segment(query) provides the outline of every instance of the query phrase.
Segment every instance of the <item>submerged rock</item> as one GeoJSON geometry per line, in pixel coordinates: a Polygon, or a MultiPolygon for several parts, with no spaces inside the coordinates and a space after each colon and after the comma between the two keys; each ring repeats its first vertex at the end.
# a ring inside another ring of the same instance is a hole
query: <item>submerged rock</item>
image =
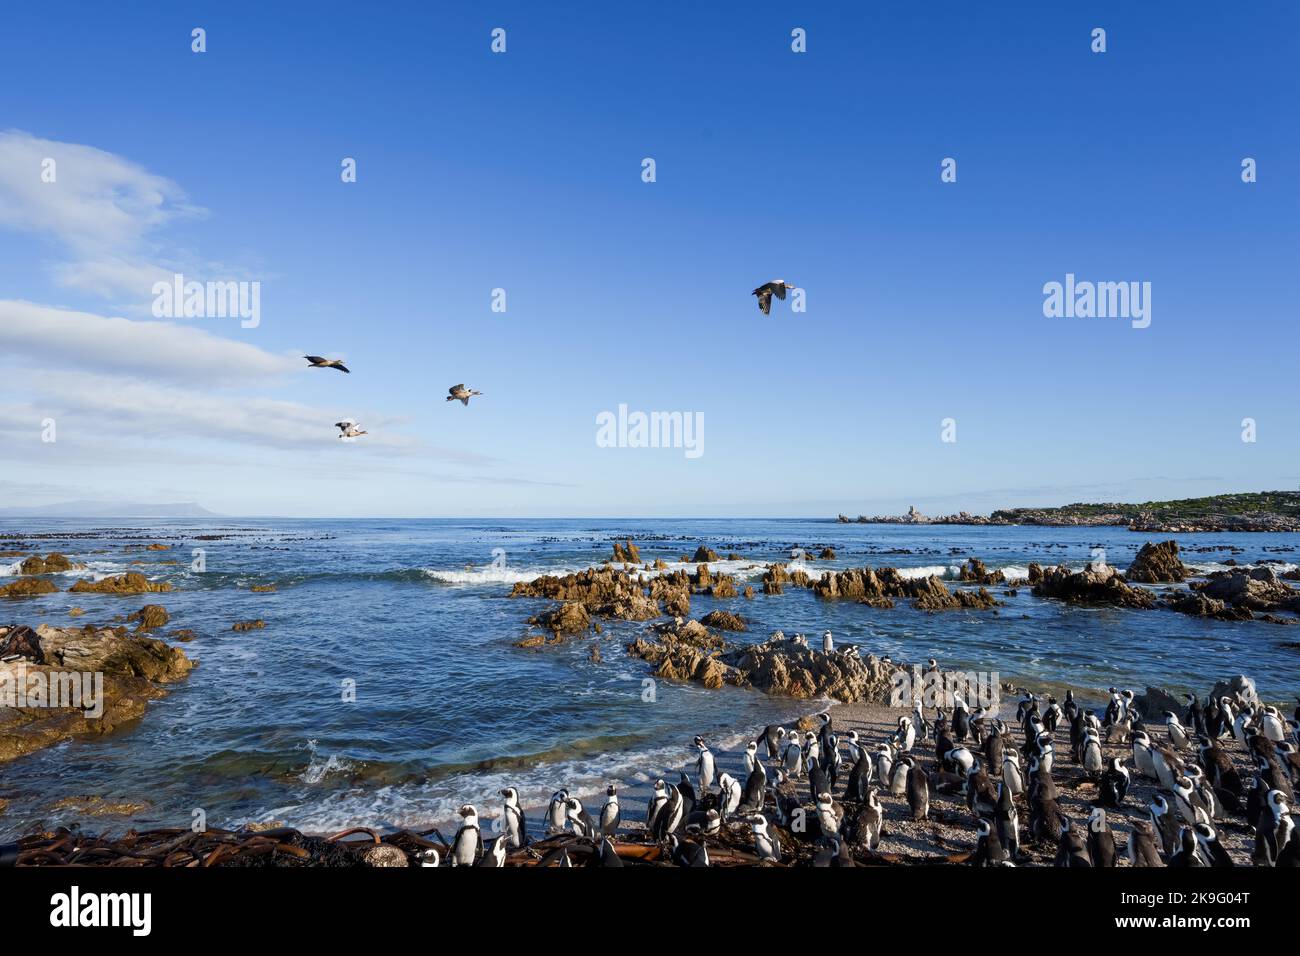
{"type": "Polygon", "coordinates": [[[68,590],[72,593],[100,593],[123,594],[157,593],[173,591],[171,583],[151,581],[139,572],[128,572],[122,575],[106,577],[95,582],[84,579],[78,581],[68,590]]]}
{"type": "Polygon", "coordinates": [[[1179,548],[1176,541],[1170,540],[1163,542],[1149,542],[1143,545],[1125,575],[1128,581],[1143,583],[1170,583],[1183,582],[1187,576],[1187,571],[1179,557],[1179,548]]]}

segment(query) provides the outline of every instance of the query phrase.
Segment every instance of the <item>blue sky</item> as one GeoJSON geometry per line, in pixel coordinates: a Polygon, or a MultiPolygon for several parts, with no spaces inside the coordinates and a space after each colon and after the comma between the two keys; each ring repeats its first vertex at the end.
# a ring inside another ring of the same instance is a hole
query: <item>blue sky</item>
{"type": "Polygon", "coordinates": [[[861,4],[660,4],[616,10],[597,4],[392,5],[383,15],[352,4],[77,4],[9,10],[0,69],[0,426],[9,504],[88,498],[196,502],[231,515],[825,515],[1151,498],[1300,484],[1294,333],[1297,238],[1297,7],[1144,4],[861,4]],[[150,277],[179,268],[191,279],[260,281],[262,323],[152,319],[150,277]],[[1086,280],[1151,282],[1152,320],[1044,318],[1042,286],[1069,273],[1086,280]],[[703,414],[705,451],[596,447],[595,416],[618,407],[703,414]],[[749,290],[777,276],[806,289],[807,312],[760,314],[749,290]],[[303,352],[344,356],[354,374],[300,368],[303,352]],[[356,417],[372,434],[341,444],[331,422],[356,417]],[[486,393],[466,408],[443,397],[460,381],[486,393]],[[44,155],[59,159],[59,182],[34,185],[44,155]],[[341,158],[357,159],[358,182],[340,182],[341,158]],[[1241,183],[1242,158],[1257,159],[1259,182],[1241,183]],[[942,158],[957,159],[957,183],[940,183],[942,158]],[[191,53],[191,28],[207,29],[207,53],[191,53]],[[507,53],[489,51],[492,28],[507,30],[507,53]],[[1107,52],[1090,52],[1092,28],[1107,29],[1107,52]],[[642,158],[656,159],[657,183],[641,182],[642,158]],[[1242,418],[1257,420],[1258,441],[1241,442],[1242,418]],[[807,30],[807,53],[790,51],[793,28],[807,30]],[[957,419],[957,442],[939,441],[945,417],[957,419]],[[496,287],[507,290],[506,314],[488,308],[496,287]],[[45,418],[57,422],[57,442],[40,441],[45,418]]]}

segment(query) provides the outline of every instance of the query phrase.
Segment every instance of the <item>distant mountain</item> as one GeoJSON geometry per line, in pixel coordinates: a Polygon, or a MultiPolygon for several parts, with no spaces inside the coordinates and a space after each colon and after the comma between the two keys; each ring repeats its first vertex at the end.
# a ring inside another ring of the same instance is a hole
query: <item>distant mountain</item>
{"type": "Polygon", "coordinates": [[[39,506],[13,507],[0,508],[0,517],[103,518],[126,518],[137,517],[166,518],[176,517],[193,518],[218,517],[220,516],[193,502],[179,503],[151,504],[128,502],[73,501],[39,506]]]}

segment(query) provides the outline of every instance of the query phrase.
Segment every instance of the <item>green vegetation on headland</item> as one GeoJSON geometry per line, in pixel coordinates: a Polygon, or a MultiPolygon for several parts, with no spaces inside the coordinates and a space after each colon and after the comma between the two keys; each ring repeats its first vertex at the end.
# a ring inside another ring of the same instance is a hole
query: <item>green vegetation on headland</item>
{"type": "Polygon", "coordinates": [[[849,518],[840,514],[838,520],[842,523],[954,524],[985,525],[1104,526],[1125,526],[1134,531],[1170,533],[1208,531],[1300,531],[1300,492],[1270,491],[1228,494],[1199,498],[1137,503],[1076,503],[1054,508],[1018,508],[997,510],[987,517],[963,512],[953,515],[930,518],[910,508],[908,515],[849,518]]]}

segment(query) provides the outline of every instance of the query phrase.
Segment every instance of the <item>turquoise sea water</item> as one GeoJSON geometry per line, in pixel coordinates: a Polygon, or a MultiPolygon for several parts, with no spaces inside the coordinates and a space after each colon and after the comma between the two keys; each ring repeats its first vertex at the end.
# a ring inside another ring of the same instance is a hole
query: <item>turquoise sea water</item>
{"type": "MultiPolygon", "coordinates": [[[[197,808],[216,826],[271,819],[316,832],[357,824],[419,827],[446,820],[460,802],[494,803],[508,781],[530,804],[563,784],[584,795],[687,759],[695,732],[723,743],[772,720],[804,713],[808,704],[731,688],[716,691],[659,683],[655,702],[642,700],[646,664],[626,657],[622,645],[649,625],[604,621],[601,663],[590,660],[588,638],[534,651],[512,646],[546,602],[507,597],[513,582],[586,567],[611,555],[612,540],[632,536],[645,560],[678,560],[702,543],[745,559],[714,566],[756,585],[766,562],[790,559],[791,548],[834,547],[838,560],[809,562],[809,570],[888,565],[950,576],[969,555],[1017,574],[1031,561],[1082,566],[1100,546],[1111,564],[1124,568],[1147,537],[1116,528],[914,527],[799,520],[249,520],[87,522],[46,520],[0,522],[0,549],[60,550],[89,568],[55,578],[66,589],[76,577],[139,570],[176,586],[174,593],[136,597],[62,593],[0,605],[4,623],[104,623],[154,601],[168,607],[173,622],[160,633],[189,627],[199,638],[181,646],[202,663],[134,727],[102,739],[69,742],[0,767],[0,798],[11,803],[0,819],[0,836],[83,818],[52,805],[65,798],[93,797],[144,805],[130,816],[86,823],[89,827],[187,826],[197,808]],[[234,633],[232,622],[265,619],[266,629],[234,633]],[[195,548],[205,549],[206,571],[189,568],[195,548]],[[355,702],[343,701],[344,681],[355,681],[355,702]],[[251,593],[253,584],[275,584],[274,594],[251,593]],[[143,551],[149,541],[172,544],[168,551],[143,551]],[[73,605],[87,610],[79,620],[66,617],[73,605]]],[[[1196,620],[1171,612],[1073,608],[1035,598],[1023,587],[997,611],[922,612],[819,601],[804,589],[788,588],[783,596],[691,601],[694,617],[720,606],[738,612],[752,624],[736,641],[763,640],[775,629],[819,635],[824,629],[875,654],[1001,673],[1003,679],[1100,691],[1113,684],[1141,690],[1148,684],[1204,692],[1217,678],[1248,672],[1266,698],[1290,701],[1300,690],[1300,651],[1281,646],[1300,639],[1300,627],[1196,620]]],[[[1270,560],[1291,568],[1300,553],[1300,535],[1201,534],[1180,536],[1186,562],[1208,568],[1270,560]]],[[[0,583],[13,579],[17,561],[0,558],[0,583]]]]}

